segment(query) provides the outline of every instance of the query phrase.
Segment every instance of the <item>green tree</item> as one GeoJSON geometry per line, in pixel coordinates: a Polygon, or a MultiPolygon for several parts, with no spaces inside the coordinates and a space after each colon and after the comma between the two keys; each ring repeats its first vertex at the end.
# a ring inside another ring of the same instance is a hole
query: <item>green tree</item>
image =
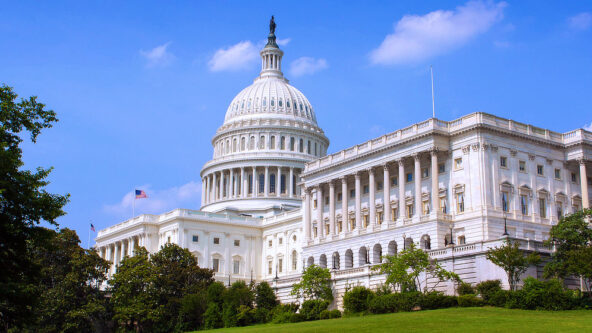
{"type": "MultiPolygon", "coordinates": [[[[435,259],[431,260],[426,252],[418,248],[412,243],[408,248],[395,255],[390,255],[384,256],[384,262],[372,268],[382,274],[386,274],[386,279],[385,283],[393,286],[394,290],[402,292],[415,291],[427,291],[427,278],[437,279],[438,283],[449,280],[460,282],[460,278],[456,273],[445,270],[435,259]]],[[[437,286],[437,282],[432,288],[433,289],[437,286]]]]}
{"type": "Polygon", "coordinates": [[[300,297],[304,297],[304,299],[323,300],[331,302],[333,299],[331,284],[331,275],[330,270],[313,264],[306,268],[302,274],[300,282],[294,285],[290,294],[300,297]]]}
{"type": "Polygon", "coordinates": [[[51,332],[55,331],[66,332],[92,331],[102,326],[108,319],[108,305],[104,292],[100,290],[101,284],[106,281],[106,270],[109,266],[108,262],[104,260],[93,250],[86,250],[79,246],[80,241],[75,232],[69,229],[63,229],[58,232],[52,230],[39,228],[45,234],[37,238],[36,244],[31,251],[34,261],[42,267],[39,277],[39,297],[35,307],[35,320],[31,320],[26,326],[31,330],[43,332],[51,332]]]}
{"type": "Polygon", "coordinates": [[[118,267],[117,271],[109,281],[110,286],[110,290],[112,294],[111,303],[113,307],[114,314],[113,318],[119,327],[127,331],[148,331],[153,322],[148,318],[152,317],[151,312],[155,311],[157,307],[157,302],[150,290],[153,272],[153,268],[148,256],[146,249],[142,247],[136,250],[134,257],[125,257],[118,267]]]}
{"type": "Polygon", "coordinates": [[[520,250],[518,242],[512,242],[511,240],[507,239],[501,247],[496,247],[488,250],[486,254],[486,258],[496,265],[502,268],[506,272],[511,291],[515,290],[522,274],[532,265],[537,265],[540,261],[540,256],[535,253],[525,254],[524,251],[520,250]]]}
{"type": "Polygon", "coordinates": [[[248,287],[244,281],[235,281],[225,292],[223,296],[224,301],[223,304],[223,319],[225,327],[232,327],[237,326],[238,322],[237,314],[239,313],[239,307],[244,306],[251,308],[253,307],[254,296],[253,291],[248,287]]]}
{"type": "Polygon", "coordinates": [[[44,231],[38,231],[37,226],[42,222],[57,226],[56,219],[65,214],[62,208],[68,201],[68,195],[64,196],[49,193],[44,189],[48,184],[47,178],[52,168],[37,168],[35,172],[23,169],[21,144],[28,133],[30,139],[34,144],[43,129],[50,128],[57,119],[54,111],[46,109],[44,104],[37,102],[36,96],[17,101],[18,96],[10,86],[2,85],[0,91],[0,268],[0,326],[6,328],[19,328],[30,322],[35,312],[35,303],[38,299],[38,279],[41,267],[33,261],[30,243],[44,231]]]}
{"type": "Polygon", "coordinates": [[[551,256],[551,261],[546,264],[545,269],[545,277],[549,278],[553,276],[563,278],[571,276],[577,276],[581,278],[584,283],[584,289],[590,292],[592,277],[592,231],[588,221],[592,221],[592,209],[585,209],[564,217],[558,223],[551,228],[550,237],[547,241],[546,245],[555,247],[555,251],[551,256]]]}
{"type": "Polygon", "coordinates": [[[256,295],[255,298],[255,302],[258,308],[263,308],[269,310],[271,310],[276,307],[279,303],[275,294],[273,290],[269,284],[265,280],[256,286],[255,291],[256,295]]]}

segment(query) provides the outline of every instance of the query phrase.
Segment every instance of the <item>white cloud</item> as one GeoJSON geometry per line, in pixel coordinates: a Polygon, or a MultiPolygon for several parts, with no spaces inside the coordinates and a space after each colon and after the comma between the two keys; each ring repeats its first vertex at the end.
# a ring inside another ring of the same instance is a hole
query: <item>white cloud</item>
{"type": "Polygon", "coordinates": [[[445,53],[466,43],[476,36],[489,30],[491,26],[503,18],[503,9],[507,6],[505,2],[494,3],[490,2],[473,1],[458,7],[453,11],[449,10],[437,10],[422,16],[416,15],[406,15],[394,24],[394,32],[386,37],[379,47],[371,52],[370,57],[372,64],[389,65],[418,62],[445,53]]]}
{"type": "Polygon", "coordinates": [[[167,50],[167,49],[171,42],[168,42],[164,44],[156,47],[148,51],[140,50],[140,54],[147,60],[147,67],[164,66],[169,65],[175,58],[173,54],[167,50]]]}
{"type": "Polygon", "coordinates": [[[276,43],[280,46],[284,46],[288,44],[291,40],[291,38],[279,39],[280,38],[276,39],[276,43]]]}
{"type": "Polygon", "coordinates": [[[570,27],[574,30],[579,30],[581,31],[586,30],[592,26],[592,13],[588,12],[583,12],[568,18],[568,23],[570,27]]]}
{"type": "Polygon", "coordinates": [[[228,48],[217,50],[214,55],[210,60],[208,64],[211,71],[232,71],[247,68],[258,58],[258,51],[254,44],[250,41],[242,41],[228,48]]]}
{"type": "Polygon", "coordinates": [[[328,67],[327,61],[322,58],[317,59],[310,57],[301,57],[291,62],[290,67],[290,71],[291,75],[296,77],[304,75],[311,74],[324,69],[328,67]]]}
{"type": "Polygon", "coordinates": [[[589,124],[584,126],[583,129],[588,131],[592,132],[592,122],[589,124]]]}
{"type": "Polygon", "coordinates": [[[136,200],[134,194],[131,190],[123,196],[119,203],[102,206],[105,212],[123,219],[131,217],[132,211],[132,206],[135,200],[135,214],[159,214],[177,208],[198,208],[200,204],[199,198],[201,191],[201,184],[197,182],[192,181],[179,187],[173,187],[161,190],[152,189],[151,185],[146,185],[138,187],[147,193],[148,198],[136,200]]]}

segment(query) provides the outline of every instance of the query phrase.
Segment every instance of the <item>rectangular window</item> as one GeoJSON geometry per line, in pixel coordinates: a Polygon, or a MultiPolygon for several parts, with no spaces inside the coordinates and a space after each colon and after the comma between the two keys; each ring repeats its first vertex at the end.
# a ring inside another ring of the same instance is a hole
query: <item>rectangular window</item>
{"type": "Polygon", "coordinates": [[[522,172],[526,172],[526,162],[524,161],[519,161],[519,171],[522,172]]]}
{"type": "Polygon", "coordinates": [[[213,239],[213,244],[219,244],[220,242],[220,238],[216,237],[214,238],[213,239]]]}
{"type": "Polygon", "coordinates": [[[429,202],[427,201],[423,201],[422,204],[422,210],[424,215],[429,215],[430,213],[430,209],[429,202]]]}
{"type": "Polygon", "coordinates": [[[328,205],[329,203],[329,197],[327,197],[329,196],[325,197],[325,205],[328,205]]]}
{"type": "Polygon", "coordinates": [[[338,193],[337,196],[337,201],[339,201],[339,203],[342,199],[342,193],[338,193]]]}
{"type": "Polygon", "coordinates": [[[377,190],[382,190],[383,188],[383,184],[380,180],[378,183],[377,181],[377,190]]]}
{"type": "Polygon", "coordinates": [[[428,178],[429,176],[429,169],[427,168],[423,168],[422,171],[422,178],[428,178]]]}
{"type": "Polygon", "coordinates": [[[555,168],[554,173],[555,179],[560,180],[561,180],[561,170],[559,168],[555,168]]]}
{"type": "Polygon", "coordinates": [[[351,190],[350,191],[350,198],[355,198],[355,190],[353,189],[351,190]]]}
{"type": "Polygon", "coordinates": [[[281,236],[278,240],[280,245],[283,244],[283,239],[281,236]]]}
{"type": "Polygon", "coordinates": [[[268,261],[268,275],[271,275],[272,273],[273,268],[273,264],[272,261],[268,261]]]}
{"type": "Polygon", "coordinates": [[[544,174],[544,169],[543,165],[537,165],[537,175],[543,176],[544,174]]]}
{"type": "Polygon", "coordinates": [[[284,259],[280,258],[278,260],[278,269],[279,273],[282,273],[283,269],[283,260],[284,259]]]}
{"type": "Polygon", "coordinates": [[[543,198],[539,198],[539,214],[541,218],[546,218],[546,200],[543,198]]]}
{"type": "Polygon", "coordinates": [[[406,212],[407,218],[412,218],[414,211],[414,205],[412,204],[408,204],[406,207],[406,212]]]}
{"type": "Polygon", "coordinates": [[[365,194],[369,193],[369,187],[368,185],[364,185],[363,188],[363,193],[365,194]]]}
{"type": "Polygon", "coordinates": [[[460,236],[458,236],[458,245],[465,245],[466,243],[466,239],[464,235],[460,236]]]}
{"type": "Polygon", "coordinates": [[[441,198],[439,201],[440,207],[440,211],[445,214],[447,214],[447,202],[445,198],[441,198]]]}
{"type": "Polygon", "coordinates": [[[528,199],[526,195],[520,195],[521,213],[524,215],[528,215],[528,199]]]}
{"type": "Polygon", "coordinates": [[[343,230],[343,225],[342,221],[338,221],[337,224],[337,229],[338,233],[341,233],[343,230]]]}
{"type": "Polygon", "coordinates": [[[214,258],[213,260],[213,264],[212,269],[214,272],[219,272],[219,260],[218,258],[214,258]]]}
{"type": "Polygon", "coordinates": [[[503,156],[501,156],[500,159],[500,167],[505,168],[507,168],[507,157],[503,156]]]}
{"type": "Polygon", "coordinates": [[[313,200],[313,208],[316,209],[317,207],[317,200],[315,200],[317,199],[313,200]]]}
{"type": "Polygon", "coordinates": [[[271,241],[270,239],[268,242],[268,247],[272,247],[273,243],[272,239],[271,241]]]}
{"type": "Polygon", "coordinates": [[[392,177],[391,178],[391,185],[394,186],[398,186],[398,177],[396,176],[392,177]]]}
{"type": "Polygon", "coordinates": [[[198,242],[199,238],[198,235],[193,235],[192,237],[192,241],[194,242],[198,242]]]}
{"type": "Polygon", "coordinates": [[[398,217],[398,209],[396,208],[392,208],[391,211],[391,218],[394,222],[398,217]]]}
{"type": "Polygon", "coordinates": [[[369,216],[367,215],[363,215],[363,227],[367,227],[368,225],[369,220],[369,216]]]}
{"type": "Polygon", "coordinates": [[[563,211],[562,202],[556,202],[556,207],[557,219],[560,220],[563,216],[563,211]]]}
{"type": "Polygon", "coordinates": [[[233,263],[233,274],[239,274],[240,272],[240,261],[238,260],[234,260],[233,263]]]}
{"type": "Polygon", "coordinates": [[[406,181],[408,182],[412,182],[413,180],[413,173],[409,172],[411,173],[407,173],[406,176],[406,181]]]}
{"type": "Polygon", "coordinates": [[[438,165],[438,171],[440,174],[445,173],[446,170],[445,165],[446,164],[442,163],[438,165]]]}
{"type": "Polygon", "coordinates": [[[330,227],[329,223],[326,222],[324,226],[325,226],[325,235],[329,235],[330,233],[330,227]]]}
{"type": "Polygon", "coordinates": [[[508,198],[509,200],[508,193],[506,192],[502,192],[502,208],[504,212],[508,212],[509,210],[509,203],[508,198]]]}
{"type": "Polygon", "coordinates": [[[454,161],[454,166],[455,170],[458,170],[462,168],[462,158],[456,158],[454,161]]]}
{"type": "Polygon", "coordinates": [[[239,247],[240,245],[240,240],[234,240],[234,245],[235,247],[239,247]]]}
{"type": "Polygon", "coordinates": [[[463,213],[465,208],[464,205],[464,193],[458,193],[456,194],[457,208],[457,213],[463,213]]]}
{"type": "Polygon", "coordinates": [[[587,177],[587,183],[588,185],[592,185],[592,177],[587,177]]]}
{"type": "Polygon", "coordinates": [[[578,182],[577,181],[577,177],[576,173],[572,172],[571,175],[571,181],[574,183],[578,182]]]}
{"type": "Polygon", "coordinates": [[[378,224],[382,224],[383,220],[383,214],[382,212],[378,212],[377,215],[377,220],[378,224]]]}
{"type": "Polygon", "coordinates": [[[356,228],[356,224],[355,217],[354,219],[353,217],[349,219],[350,229],[350,231],[355,229],[356,228]]]}

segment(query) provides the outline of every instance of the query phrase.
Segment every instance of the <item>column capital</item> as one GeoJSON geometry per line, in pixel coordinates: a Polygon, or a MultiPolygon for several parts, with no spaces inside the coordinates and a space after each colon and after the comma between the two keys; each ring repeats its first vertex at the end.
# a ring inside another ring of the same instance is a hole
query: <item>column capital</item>
{"type": "Polygon", "coordinates": [[[390,171],[389,166],[389,164],[388,163],[384,163],[382,166],[384,171],[390,171]]]}
{"type": "Polygon", "coordinates": [[[359,171],[355,173],[354,176],[356,180],[359,180],[361,177],[361,171],[359,171]]]}
{"type": "Polygon", "coordinates": [[[365,170],[370,174],[374,174],[374,168],[372,167],[370,167],[365,170]]]}
{"type": "Polygon", "coordinates": [[[438,152],[439,152],[439,148],[437,147],[432,147],[430,150],[431,157],[432,156],[437,156],[438,152]]]}
{"type": "Polygon", "coordinates": [[[404,162],[403,158],[399,158],[401,159],[397,160],[397,163],[399,167],[403,167],[404,166],[404,162]]]}
{"type": "Polygon", "coordinates": [[[577,164],[584,165],[585,165],[587,161],[585,158],[579,158],[575,160],[579,163],[577,164]]]}
{"type": "Polygon", "coordinates": [[[347,176],[341,176],[343,177],[339,177],[339,179],[343,184],[343,182],[347,182],[347,176]]]}
{"type": "Polygon", "coordinates": [[[420,159],[420,155],[421,153],[419,152],[417,152],[413,154],[414,161],[419,161],[420,159]]]}
{"type": "Polygon", "coordinates": [[[329,187],[331,188],[335,188],[335,182],[334,181],[330,181],[329,183],[329,187]]]}

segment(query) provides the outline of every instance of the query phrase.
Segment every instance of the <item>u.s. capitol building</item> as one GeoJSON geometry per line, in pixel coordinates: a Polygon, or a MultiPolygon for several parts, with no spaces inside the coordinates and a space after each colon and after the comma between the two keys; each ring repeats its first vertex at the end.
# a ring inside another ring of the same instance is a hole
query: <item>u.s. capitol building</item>
{"type": "MultiPolygon", "coordinates": [[[[507,283],[504,272],[485,258],[486,249],[499,245],[505,235],[519,240],[524,250],[550,252],[541,244],[561,216],[590,206],[589,194],[592,178],[587,169],[592,161],[592,133],[581,129],[559,133],[480,112],[469,114],[453,121],[431,118],[327,156],[329,141],[317,122],[314,109],[306,97],[283,76],[281,52],[272,29],[266,45],[260,53],[262,70],[252,84],[240,92],[230,103],[223,123],[213,138],[213,158],[201,168],[202,200],[200,210],[178,209],[158,215],[144,214],[99,231],[95,247],[102,257],[114,263],[109,273],[113,274],[124,256],[132,255],[135,247],[142,246],[152,253],[168,242],[178,244],[194,254],[200,266],[214,269],[216,279],[228,282],[239,280],[269,281],[283,302],[292,301],[291,287],[299,278],[304,267],[314,264],[331,269],[336,303],[340,307],[342,295],[347,286],[362,285],[374,288],[385,279],[371,269],[385,255],[395,253],[414,243],[470,284],[493,278],[507,283]]],[[[451,282],[438,287],[449,293],[455,292],[451,282]]],[[[527,274],[540,277],[541,270],[534,267],[527,274]]]]}

